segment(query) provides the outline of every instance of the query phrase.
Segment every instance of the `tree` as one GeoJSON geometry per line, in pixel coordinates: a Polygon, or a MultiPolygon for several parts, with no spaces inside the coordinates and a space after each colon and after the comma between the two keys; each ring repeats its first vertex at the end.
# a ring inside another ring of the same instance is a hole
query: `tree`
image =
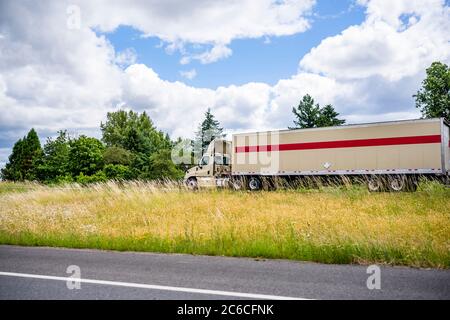
{"type": "Polygon", "coordinates": [[[103,169],[103,171],[107,179],[126,180],[131,179],[132,177],[130,168],[127,166],[119,164],[107,164],[103,169]]]}
{"type": "Polygon", "coordinates": [[[20,139],[14,144],[11,155],[9,157],[9,161],[1,171],[2,179],[5,180],[15,181],[19,181],[24,179],[24,174],[21,166],[23,154],[23,145],[26,141],[20,139]]]}
{"type": "MultiPolygon", "coordinates": [[[[107,120],[105,123],[101,123],[100,126],[102,133],[102,140],[108,147],[113,146],[120,146],[125,148],[126,142],[125,142],[129,134],[129,132],[133,127],[138,125],[138,114],[132,111],[127,112],[124,110],[120,110],[115,112],[107,112],[107,120]]],[[[145,124],[152,127],[151,123],[145,124]]]]}
{"type": "Polygon", "coordinates": [[[36,168],[42,159],[43,153],[39,139],[39,137],[33,127],[28,133],[25,140],[25,144],[23,146],[23,168],[24,176],[25,180],[35,180],[37,177],[37,172],[36,168]]]}
{"type": "Polygon", "coordinates": [[[210,142],[216,138],[223,137],[223,128],[220,127],[220,123],[216,120],[214,116],[211,111],[209,107],[205,113],[205,118],[200,124],[196,133],[195,144],[195,148],[200,156],[204,153],[208,146],[210,142]]]}
{"type": "Polygon", "coordinates": [[[107,164],[118,165],[122,165],[127,166],[131,164],[133,156],[132,152],[129,151],[121,147],[116,146],[112,146],[106,148],[103,154],[104,162],[107,166],[107,164]]]}
{"type": "Polygon", "coordinates": [[[157,130],[154,126],[152,121],[146,113],[139,114],[133,111],[128,111],[120,110],[115,112],[109,112],[107,115],[107,121],[100,124],[102,135],[102,140],[108,147],[117,146],[135,153],[144,153],[149,155],[154,152],[162,148],[170,148],[171,142],[166,137],[163,132],[157,130]]]}
{"type": "Polygon", "coordinates": [[[314,100],[309,94],[305,94],[297,107],[293,107],[292,111],[296,117],[296,120],[293,121],[296,126],[292,129],[299,128],[311,128],[316,127],[320,116],[320,108],[319,104],[314,105],[314,100]]]}
{"type": "Polygon", "coordinates": [[[439,62],[433,62],[430,67],[426,69],[426,77],[422,83],[422,88],[414,95],[416,102],[416,107],[420,109],[424,118],[428,118],[443,117],[450,121],[450,69],[446,64],[439,62]]]}
{"type": "Polygon", "coordinates": [[[69,166],[72,176],[76,177],[81,174],[90,176],[101,170],[102,170],[104,162],[103,161],[103,154],[105,147],[100,140],[82,135],[79,138],[70,140],[70,144],[69,161],[69,166]]]}
{"type": "Polygon", "coordinates": [[[165,150],[163,149],[153,154],[150,158],[150,170],[142,178],[149,179],[173,179],[177,180],[183,178],[184,172],[179,169],[171,160],[171,155],[170,150],[165,150]]]}
{"type": "Polygon", "coordinates": [[[335,111],[335,110],[332,105],[328,104],[320,110],[320,113],[317,125],[317,127],[339,126],[345,123],[345,120],[338,119],[339,113],[335,111]]]}
{"type": "MultiPolygon", "coordinates": [[[[106,123],[101,123],[101,128],[103,135],[102,139],[108,147],[104,154],[105,158],[105,162],[109,164],[130,166],[125,175],[130,178],[155,179],[166,177],[174,178],[179,176],[180,170],[175,167],[175,171],[172,170],[174,166],[170,157],[170,152],[173,145],[169,136],[161,131],[156,129],[148,115],[144,112],[141,114],[131,111],[118,110],[120,111],[108,113],[106,123]],[[169,156],[160,157],[162,153],[169,156]]],[[[124,168],[114,167],[107,167],[107,175],[114,175],[124,168]]]]}
{"type": "Polygon", "coordinates": [[[316,105],[313,98],[309,94],[305,94],[297,107],[293,107],[292,111],[296,118],[294,121],[295,127],[290,127],[290,129],[305,128],[323,127],[332,126],[336,126],[344,124],[346,120],[341,120],[337,118],[339,114],[334,110],[333,106],[329,104],[322,109],[318,103],[316,105]]]}
{"type": "Polygon", "coordinates": [[[70,174],[69,166],[70,140],[66,130],[58,131],[57,139],[48,138],[46,143],[44,146],[44,156],[41,164],[37,167],[40,181],[55,182],[62,180],[67,180],[67,178],[70,174]]]}
{"type": "Polygon", "coordinates": [[[39,139],[36,131],[32,128],[23,139],[19,139],[13,147],[12,153],[9,157],[9,161],[1,171],[2,179],[15,181],[34,180],[37,178],[37,172],[36,168],[42,159],[43,153],[39,139]]]}

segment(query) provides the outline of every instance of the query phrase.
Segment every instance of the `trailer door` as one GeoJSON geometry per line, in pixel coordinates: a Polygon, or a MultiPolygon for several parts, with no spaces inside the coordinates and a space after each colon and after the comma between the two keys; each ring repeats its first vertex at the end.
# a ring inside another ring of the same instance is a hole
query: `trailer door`
{"type": "Polygon", "coordinates": [[[442,119],[442,133],[443,139],[442,143],[443,143],[442,147],[443,151],[444,173],[446,172],[450,175],[450,127],[442,119]]]}

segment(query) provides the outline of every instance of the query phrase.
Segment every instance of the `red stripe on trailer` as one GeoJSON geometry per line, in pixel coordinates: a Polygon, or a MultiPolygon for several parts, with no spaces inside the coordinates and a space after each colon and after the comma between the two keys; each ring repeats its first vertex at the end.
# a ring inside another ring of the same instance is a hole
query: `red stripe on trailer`
{"type": "Polygon", "coordinates": [[[235,152],[238,153],[259,152],[274,151],[310,150],[317,149],[344,148],[358,147],[381,146],[418,144],[441,143],[441,135],[426,135],[424,136],[392,137],[386,138],[363,139],[330,141],[314,142],[296,143],[273,145],[251,146],[239,146],[235,147],[235,152]]]}

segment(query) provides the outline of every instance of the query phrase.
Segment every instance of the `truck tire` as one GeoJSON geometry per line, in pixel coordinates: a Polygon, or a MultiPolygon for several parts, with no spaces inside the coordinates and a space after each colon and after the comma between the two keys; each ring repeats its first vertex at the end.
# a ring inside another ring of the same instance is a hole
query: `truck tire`
{"type": "Polygon", "coordinates": [[[248,179],[248,189],[251,191],[257,191],[261,189],[262,185],[262,184],[259,178],[255,177],[252,177],[248,179]]]}
{"type": "Polygon", "coordinates": [[[389,190],[395,192],[405,191],[407,183],[406,184],[406,180],[404,176],[399,175],[397,176],[390,176],[388,179],[389,190]]]}
{"type": "Polygon", "coordinates": [[[379,192],[383,190],[383,183],[379,176],[373,176],[375,177],[370,177],[367,182],[367,186],[369,191],[372,192],[379,192]]]}
{"type": "Polygon", "coordinates": [[[186,182],[187,187],[191,190],[196,190],[198,189],[198,185],[197,180],[196,178],[189,178],[186,182]]]}

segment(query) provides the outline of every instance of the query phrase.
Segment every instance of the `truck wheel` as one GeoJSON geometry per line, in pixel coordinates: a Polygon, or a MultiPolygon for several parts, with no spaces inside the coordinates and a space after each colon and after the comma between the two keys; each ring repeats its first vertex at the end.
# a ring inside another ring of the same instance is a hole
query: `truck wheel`
{"type": "Polygon", "coordinates": [[[370,192],[378,192],[382,190],[383,186],[381,179],[378,177],[372,177],[371,179],[370,177],[367,183],[367,186],[370,192]]]}
{"type": "Polygon", "coordinates": [[[389,178],[389,188],[390,190],[395,192],[399,192],[404,190],[406,185],[406,181],[405,181],[404,177],[400,176],[393,176],[389,178]]]}
{"type": "Polygon", "coordinates": [[[194,178],[189,178],[186,183],[187,187],[192,190],[197,190],[198,188],[198,184],[196,179],[194,178]]]}
{"type": "Polygon", "coordinates": [[[262,185],[261,182],[258,178],[254,177],[253,177],[248,180],[248,186],[249,190],[253,191],[257,191],[260,190],[262,185]]]}

